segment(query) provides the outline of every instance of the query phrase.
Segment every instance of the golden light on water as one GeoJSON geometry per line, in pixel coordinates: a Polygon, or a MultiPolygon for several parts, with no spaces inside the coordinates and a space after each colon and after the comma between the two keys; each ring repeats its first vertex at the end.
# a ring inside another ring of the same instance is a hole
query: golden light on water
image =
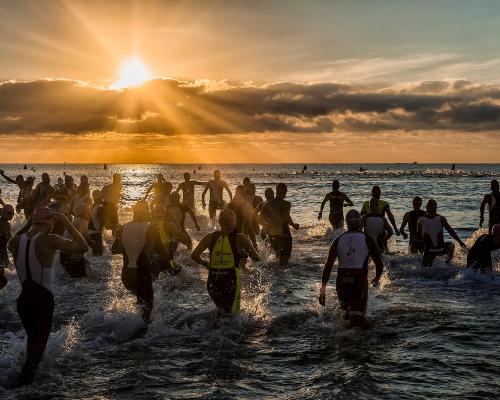
{"type": "Polygon", "coordinates": [[[142,85],[145,81],[151,78],[150,71],[141,59],[136,57],[132,57],[124,61],[121,65],[119,69],[119,80],[110,86],[113,89],[121,89],[129,87],[134,87],[142,85]]]}

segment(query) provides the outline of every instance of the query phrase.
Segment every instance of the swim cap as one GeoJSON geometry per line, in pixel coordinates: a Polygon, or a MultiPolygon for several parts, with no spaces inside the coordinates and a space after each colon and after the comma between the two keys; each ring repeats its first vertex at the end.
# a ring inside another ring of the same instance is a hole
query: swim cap
{"type": "Polygon", "coordinates": [[[44,206],[40,206],[42,207],[39,207],[34,211],[32,219],[34,224],[38,223],[39,224],[46,224],[53,225],[55,222],[55,216],[53,211],[48,208],[44,206]]]}
{"type": "Polygon", "coordinates": [[[352,209],[346,213],[346,222],[348,226],[348,228],[354,228],[352,229],[358,228],[360,227],[362,223],[362,219],[360,213],[356,210],[352,209]]]}
{"type": "Polygon", "coordinates": [[[102,197],[102,192],[100,190],[96,189],[94,190],[93,190],[92,194],[92,198],[97,199],[101,199],[102,197]]]}
{"type": "Polygon", "coordinates": [[[495,224],[492,228],[492,235],[496,236],[500,236],[500,224],[495,224]]]}
{"type": "Polygon", "coordinates": [[[236,227],[236,214],[230,209],[226,208],[220,213],[219,218],[219,222],[221,229],[222,230],[226,232],[233,232],[236,227]]]}
{"type": "Polygon", "coordinates": [[[2,209],[2,215],[7,216],[14,215],[14,211],[15,211],[13,206],[9,204],[6,204],[2,209]]]}

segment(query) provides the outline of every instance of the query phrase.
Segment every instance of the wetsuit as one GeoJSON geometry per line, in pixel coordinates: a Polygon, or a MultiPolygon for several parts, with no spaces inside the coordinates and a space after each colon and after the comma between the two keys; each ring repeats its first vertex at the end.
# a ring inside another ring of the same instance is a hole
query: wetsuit
{"type": "Polygon", "coordinates": [[[152,259],[152,266],[151,264],[152,273],[155,278],[162,272],[166,271],[172,275],[178,274],[181,270],[181,266],[173,261],[173,256],[177,247],[178,242],[171,237],[165,230],[165,224],[163,220],[159,221],[158,220],[151,223],[149,229],[153,230],[155,234],[153,235],[159,243],[157,244],[165,250],[161,253],[155,252],[152,259]]]}
{"type": "Polygon", "coordinates": [[[426,215],[420,218],[422,222],[422,232],[424,236],[424,252],[422,260],[422,266],[432,266],[435,257],[448,254],[453,246],[453,243],[444,241],[443,230],[442,215],[437,214],[432,217],[426,215]]]}
{"type": "Polygon", "coordinates": [[[268,228],[269,241],[277,256],[280,260],[281,265],[286,265],[291,255],[292,249],[292,238],[288,223],[287,217],[290,211],[291,205],[289,202],[282,199],[275,198],[267,202],[263,208],[262,214],[269,219],[270,224],[268,228]]]}
{"type": "Polygon", "coordinates": [[[113,229],[117,226],[119,222],[118,215],[118,203],[121,191],[121,185],[113,183],[103,187],[102,192],[103,215],[104,225],[107,229],[113,229]]]}
{"type": "Polygon", "coordinates": [[[92,256],[103,256],[103,245],[102,232],[104,225],[104,208],[101,202],[93,204],[91,211],[91,216],[88,227],[89,236],[92,241],[91,245],[92,251],[92,256]]]}
{"type": "Polygon", "coordinates": [[[479,237],[469,251],[467,257],[467,267],[470,267],[474,269],[480,269],[481,271],[490,270],[493,268],[492,263],[491,252],[495,251],[500,249],[500,245],[495,243],[494,238],[491,234],[486,234],[479,237]]]}
{"type": "MultiPolygon", "coordinates": [[[[379,212],[380,212],[383,217],[390,208],[389,203],[383,200],[378,200],[379,208],[379,212]]],[[[361,211],[361,215],[369,214],[371,213],[370,202],[371,201],[365,201],[365,203],[364,203],[361,211]]]]}
{"type": "MultiPolygon", "coordinates": [[[[332,247],[336,248],[339,261],[338,272],[336,282],[336,289],[340,305],[344,311],[348,311],[351,316],[354,315],[364,316],[367,308],[368,294],[368,263],[370,256],[380,258],[378,249],[375,241],[365,233],[357,231],[349,231],[342,234],[333,241],[332,247]]],[[[325,282],[325,276],[322,281],[325,282]]]]}
{"type": "Polygon", "coordinates": [[[177,191],[182,190],[182,204],[186,205],[187,206],[193,210],[195,210],[195,186],[198,185],[203,185],[203,183],[195,181],[190,181],[188,182],[183,182],[179,184],[177,191]]]}
{"type": "Polygon", "coordinates": [[[420,253],[424,251],[424,244],[423,240],[417,239],[416,230],[417,232],[417,225],[418,221],[421,217],[425,216],[425,211],[421,210],[413,210],[408,213],[408,224],[410,236],[409,241],[409,247],[410,253],[414,254],[416,253],[420,253]]]}
{"type": "Polygon", "coordinates": [[[217,181],[218,180],[211,180],[207,185],[209,188],[210,193],[209,194],[209,214],[211,217],[215,216],[217,210],[221,209],[225,206],[225,202],[223,199],[223,190],[227,187],[227,183],[221,180],[217,181]]]}
{"type": "Polygon", "coordinates": [[[241,295],[239,266],[240,264],[240,255],[236,246],[237,233],[224,234],[221,232],[214,232],[212,235],[212,240],[209,247],[210,257],[209,275],[207,282],[207,289],[210,296],[220,312],[236,315],[240,309],[240,299],[241,295]]]}
{"type": "Polygon", "coordinates": [[[6,286],[8,281],[7,280],[4,269],[9,265],[9,259],[7,249],[7,244],[10,239],[11,235],[11,226],[9,221],[4,218],[5,217],[0,216],[0,289],[6,286]]]}
{"type": "Polygon", "coordinates": [[[490,194],[491,202],[489,205],[489,233],[491,233],[491,231],[494,225],[500,223],[500,192],[491,192],[490,194]]]}
{"type": "Polygon", "coordinates": [[[345,200],[346,202],[346,197],[344,193],[339,191],[335,192],[331,191],[328,196],[330,205],[329,221],[333,228],[343,228],[344,224],[344,220],[343,207],[345,200]]]}
{"type": "Polygon", "coordinates": [[[22,285],[22,290],[17,302],[17,310],[27,334],[27,356],[22,373],[24,379],[29,381],[33,379],[33,375],[36,368],[41,360],[50,332],[52,325],[54,307],[53,286],[53,267],[43,267],[36,256],[35,247],[39,234],[38,234],[29,239],[27,234],[22,234],[19,241],[19,247],[16,262],[16,267],[17,273],[22,285]]]}

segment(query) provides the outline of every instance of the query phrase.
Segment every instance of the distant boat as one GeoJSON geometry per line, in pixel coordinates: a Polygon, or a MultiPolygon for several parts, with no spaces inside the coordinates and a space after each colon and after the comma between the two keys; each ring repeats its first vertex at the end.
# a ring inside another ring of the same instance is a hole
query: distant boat
{"type": "Polygon", "coordinates": [[[451,168],[452,171],[455,171],[456,170],[456,166],[454,163],[451,168]]]}
{"type": "Polygon", "coordinates": [[[26,170],[28,169],[26,164],[25,164],[23,169],[26,170]]]}
{"type": "Polygon", "coordinates": [[[359,171],[362,172],[366,171],[366,169],[361,166],[360,165],[359,171]]]}
{"type": "Polygon", "coordinates": [[[198,170],[201,170],[203,168],[200,166],[198,166],[198,170]]]}
{"type": "Polygon", "coordinates": [[[106,165],[105,163],[103,169],[106,170],[108,169],[107,163],[106,165]]]}

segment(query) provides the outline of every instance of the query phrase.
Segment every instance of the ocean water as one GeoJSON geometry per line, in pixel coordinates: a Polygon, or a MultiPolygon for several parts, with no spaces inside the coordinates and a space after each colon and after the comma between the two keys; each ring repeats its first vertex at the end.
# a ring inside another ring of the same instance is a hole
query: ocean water
{"type": "MultiPolygon", "coordinates": [[[[31,386],[15,389],[6,389],[22,366],[26,338],[16,311],[16,300],[21,288],[13,269],[6,271],[10,282],[0,293],[0,399],[365,399],[498,398],[500,394],[500,331],[497,324],[500,313],[500,264],[497,257],[493,275],[474,274],[464,270],[465,254],[459,251],[451,266],[438,259],[430,270],[419,267],[419,258],[406,254],[406,242],[399,237],[392,241],[392,252],[385,257],[385,270],[380,287],[370,289],[369,330],[349,329],[341,317],[335,293],[333,271],[327,291],[327,308],[321,307],[316,300],[322,271],[332,237],[327,220],[319,222],[316,217],[323,197],[330,189],[331,180],[336,177],[358,210],[369,197],[372,185],[379,184],[395,215],[398,226],[414,195],[437,199],[440,211],[469,246],[482,231],[478,229],[479,205],[492,179],[500,177],[500,165],[457,165],[457,171],[450,171],[450,165],[366,165],[367,171],[359,172],[359,165],[309,165],[306,173],[301,173],[302,165],[202,165],[199,171],[197,165],[110,165],[106,172],[101,165],[35,165],[36,172],[22,170],[21,165],[0,165],[11,176],[28,172],[40,179],[41,172],[49,172],[53,181],[65,171],[78,181],[81,174],[88,175],[92,189],[102,187],[116,171],[123,175],[124,188],[120,214],[121,223],[129,221],[131,204],[141,196],[159,171],[176,186],[185,171],[198,170],[191,178],[206,182],[217,167],[232,189],[248,175],[257,186],[257,193],[263,196],[264,189],[281,181],[288,184],[293,219],[302,226],[294,233],[294,249],[289,269],[279,268],[271,252],[259,241],[262,261],[249,265],[243,276],[242,311],[240,317],[215,324],[215,309],[206,291],[206,271],[190,261],[190,253],[181,247],[177,258],[184,268],[176,277],[162,275],[155,283],[154,321],[143,337],[136,335],[141,325],[134,298],[123,287],[120,280],[121,258],[106,252],[102,258],[92,258],[87,279],[71,279],[56,261],[54,326],[37,378],[31,386]]],[[[7,202],[16,202],[16,188],[1,181],[2,198],[7,202]]],[[[190,231],[195,243],[208,231],[206,212],[199,207],[202,232],[190,231]]],[[[17,215],[12,225],[19,227],[23,218],[17,215]]],[[[203,188],[197,187],[198,200],[203,188]]],[[[108,232],[104,241],[112,242],[108,232]]]]}

